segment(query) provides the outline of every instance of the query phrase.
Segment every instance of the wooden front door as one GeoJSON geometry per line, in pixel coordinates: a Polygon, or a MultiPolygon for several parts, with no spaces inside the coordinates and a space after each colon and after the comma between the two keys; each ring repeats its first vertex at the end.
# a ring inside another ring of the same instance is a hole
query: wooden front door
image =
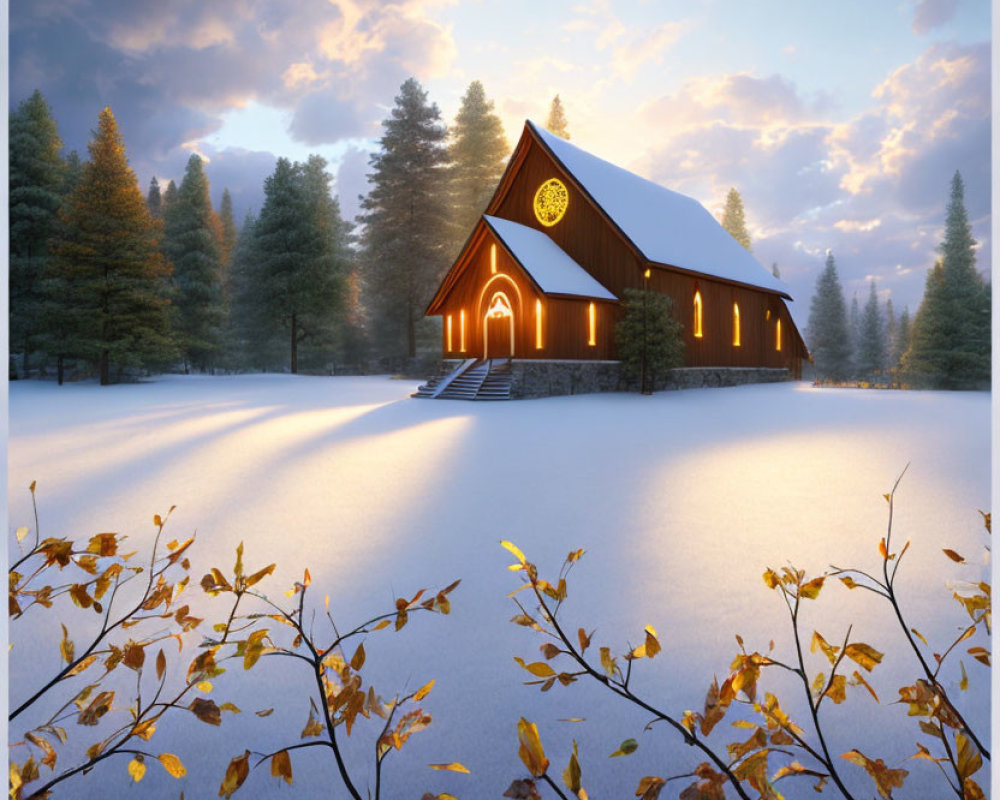
{"type": "Polygon", "coordinates": [[[484,358],[497,358],[512,357],[514,352],[514,317],[510,302],[506,295],[502,292],[496,292],[492,298],[484,318],[484,358]]]}

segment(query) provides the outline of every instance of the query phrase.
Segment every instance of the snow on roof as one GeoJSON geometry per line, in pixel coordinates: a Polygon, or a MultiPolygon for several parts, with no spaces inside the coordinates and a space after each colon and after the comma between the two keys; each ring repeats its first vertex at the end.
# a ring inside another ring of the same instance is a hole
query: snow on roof
{"type": "Polygon", "coordinates": [[[528,120],[527,122],[560,162],[575,178],[649,261],[755,286],[777,292],[789,297],[787,284],[775,277],[732,237],[698,201],[668,189],[588,153],[528,120]]]}
{"type": "Polygon", "coordinates": [[[550,294],[573,295],[597,299],[614,300],[618,299],[576,262],[545,234],[533,228],[505,219],[484,215],[484,219],[520,264],[529,274],[543,292],[550,294]]]}

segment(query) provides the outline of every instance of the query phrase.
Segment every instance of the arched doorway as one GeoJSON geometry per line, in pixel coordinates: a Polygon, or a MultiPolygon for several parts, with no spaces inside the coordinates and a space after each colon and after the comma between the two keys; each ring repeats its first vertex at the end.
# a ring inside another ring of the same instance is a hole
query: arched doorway
{"type": "Polygon", "coordinates": [[[491,358],[512,357],[514,353],[514,316],[511,303],[507,295],[501,291],[497,291],[492,295],[484,316],[484,358],[491,358]]]}

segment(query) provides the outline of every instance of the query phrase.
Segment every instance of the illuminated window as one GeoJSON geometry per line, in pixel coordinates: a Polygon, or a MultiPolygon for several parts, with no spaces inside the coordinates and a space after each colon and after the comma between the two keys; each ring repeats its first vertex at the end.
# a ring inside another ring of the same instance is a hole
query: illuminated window
{"type": "Polygon", "coordinates": [[[702,323],[703,317],[703,306],[700,291],[696,290],[695,292],[693,306],[694,317],[693,324],[693,334],[695,338],[703,338],[703,327],[702,323]]]}
{"type": "Polygon", "coordinates": [[[776,322],[776,350],[781,352],[782,346],[782,340],[781,321],[780,317],[776,322]]]}
{"type": "Polygon", "coordinates": [[[555,225],[563,218],[568,206],[568,191],[562,182],[555,178],[551,178],[540,185],[534,196],[533,205],[535,216],[540,223],[547,227],[555,225]]]}
{"type": "Polygon", "coordinates": [[[770,309],[767,309],[766,312],[765,316],[765,320],[770,320],[771,314],[771,313],[770,309]]]}
{"type": "Polygon", "coordinates": [[[540,299],[536,299],[535,309],[536,325],[536,349],[543,349],[542,326],[542,304],[540,299]]]}
{"type": "Polygon", "coordinates": [[[596,307],[594,303],[590,303],[588,311],[589,327],[589,331],[588,346],[596,346],[596,307]]]}
{"type": "Polygon", "coordinates": [[[741,346],[740,315],[739,307],[737,303],[733,303],[733,346],[737,347],[741,346]]]}
{"type": "Polygon", "coordinates": [[[491,269],[491,273],[497,273],[497,251],[496,244],[491,244],[490,253],[491,269]]]}
{"type": "Polygon", "coordinates": [[[465,310],[463,309],[460,313],[460,352],[466,352],[466,319],[465,310]]]}
{"type": "Polygon", "coordinates": [[[651,269],[647,268],[644,273],[644,278],[648,280],[651,276],[651,269]]]}
{"type": "Polygon", "coordinates": [[[453,316],[449,314],[446,319],[447,352],[453,351],[453,316]]]}

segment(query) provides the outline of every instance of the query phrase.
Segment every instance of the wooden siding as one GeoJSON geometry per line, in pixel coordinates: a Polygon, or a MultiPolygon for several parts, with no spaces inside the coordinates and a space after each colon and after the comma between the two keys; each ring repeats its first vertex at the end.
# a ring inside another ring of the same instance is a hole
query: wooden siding
{"type": "MultiPolygon", "coordinates": [[[[588,345],[590,299],[550,297],[540,292],[527,274],[506,251],[490,230],[485,231],[461,265],[461,274],[438,303],[436,313],[443,315],[442,346],[446,358],[482,357],[485,351],[484,322],[486,311],[496,292],[502,292],[510,302],[514,318],[514,356],[518,358],[542,358],[605,359],[614,358],[614,325],[620,312],[616,303],[595,301],[596,321],[596,345],[588,345]],[[536,300],[542,303],[542,348],[536,348],[536,300]],[[464,309],[466,317],[466,348],[461,350],[460,315],[464,309]],[[497,245],[497,274],[491,272],[490,246],[497,245]],[[448,315],[452,318],[451,348],[448,347],[448,315]]],[[[490,320],[491,344],[506,340],[506,334],[492,330],[499,320],[490,320]]],[[[490,352],[491,356],[510,355],[490,352]]]]}
{"type": "Polygon", "coordinates": [[[529,134],[526,155],[503,195],[495,199],[488,210],[490,214],[535,228],[548,236],[572,258],[614,294],[619,295],[622,288],[639,286],[643,259],[609,222],[606,217],[575,184],[572,179],[529,134]],[[569,199],[564,217],[550,228],[540,224],[534,214],[534,195],[541,184],[554,177],[558,178],[567,188],[569,199]]]}

